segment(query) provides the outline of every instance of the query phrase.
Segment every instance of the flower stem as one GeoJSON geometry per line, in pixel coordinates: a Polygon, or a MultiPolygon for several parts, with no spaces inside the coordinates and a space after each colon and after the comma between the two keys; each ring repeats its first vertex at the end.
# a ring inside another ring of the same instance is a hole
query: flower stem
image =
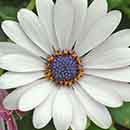
{"type": "Polygon", "coordinates": [[[35,8],[35,4],[36,0],[30,0],[30,1],[26,8],[30,10],[33,10],[35,8]]]}

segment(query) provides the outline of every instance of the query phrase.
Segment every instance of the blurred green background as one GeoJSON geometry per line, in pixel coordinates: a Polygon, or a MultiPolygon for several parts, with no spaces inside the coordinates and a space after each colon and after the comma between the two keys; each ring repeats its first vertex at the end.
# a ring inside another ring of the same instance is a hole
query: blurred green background
{"type": "MultiPolygon", "coordinates": [[[[17,12],[20,8],[27,8],[35,11],[35,0],[0,0],[0,23],[5,20],[16,20],[16,16],[17,12]]],[[[108,130],[130,130],[130,103],[125,103],[123,107],[116,109],[110,109],[111,113],[113,117],[114,122],[113,126],[108,130]]],[[[121,23],[117,29],[116,31],[119,30],[127,28],[130,28],[130,0],[108,0],[109,10],[117,9],[122,11],[123,17],[121,23]]],[[[27,112],[23,118],[24,119],[20,120],[16,117],[18,125],[19,130],[35,130],[32,125],[32,121],[31,120],[32,116],[32,112],[27,112]]],[[[7,41],[8,39],[0,28],[0,41],[7,41]]],[[[102,130],[93,124],[91,122],[91,126],[87,126],[88,130],[102,130]]],[[[51,122],[47,127],[42,130],[55,130],[54,127],[51,122]]],[[[94,0],[89,0],[89,5],[92,1],[94,0]]],[[[0,73],[3,73],[3,70],[0,70],[0,73]]],[[[54,1],[55,3],[55,0],[54,1]]]]}

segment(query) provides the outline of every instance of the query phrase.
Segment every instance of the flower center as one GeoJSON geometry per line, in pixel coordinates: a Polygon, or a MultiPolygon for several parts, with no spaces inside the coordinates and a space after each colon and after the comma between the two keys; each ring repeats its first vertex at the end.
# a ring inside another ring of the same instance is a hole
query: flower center
{"type": "Polygon", "coordinates": [[[67,86],[71,86],[73,84],[83,76],[83,66],[81,65],[81,61],[77,54],[72,50],[64,50],[62,51],[55,51],[53,55],[49,56],[48,57],[48,61],[46,69],[46,75],[47,79],[55,81],[55,83],[60,85],[67,86]]]}

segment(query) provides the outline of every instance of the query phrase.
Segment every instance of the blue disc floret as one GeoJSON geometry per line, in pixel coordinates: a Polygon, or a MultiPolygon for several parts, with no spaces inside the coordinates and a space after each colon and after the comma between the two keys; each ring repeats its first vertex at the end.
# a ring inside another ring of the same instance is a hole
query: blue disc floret
{"type": "Polygon", "coordinates": [[[71,85],[81,78],[80,77],[84,76],[83,75],[83,67],[82,67],[80,59],[74,51],[70,51],[64,50],[62,51],[54,51],[56,52],[52,55],[48,57],[48,62],[46,72],[46,77],[50,80],[52,80],[56,82],[56,83],[65,86],[63,85],[69,86],[71,85]]]}

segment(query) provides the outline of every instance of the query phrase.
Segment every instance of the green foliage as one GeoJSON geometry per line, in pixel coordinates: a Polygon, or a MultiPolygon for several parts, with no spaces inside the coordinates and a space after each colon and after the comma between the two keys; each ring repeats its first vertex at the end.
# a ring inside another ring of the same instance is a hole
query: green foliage
{"type": "Polygon", "coordinates": [[[0,0],[0,21],[7,20],[15,20],[16,18],[17,11],[21,8],[26,7],[29,2],[29,0],[21,0],[23,1],[19,0],[0,0]]]}
{"type": "Polygon", "coordinates": [[[87,130],[104,130],[100,128],[95,125],[96,124],[91,123],[91,124],[88,128],[87,130]]]}
{"type": "Polygon", "coordinates": [[[2,21],[6,19],[7,20],[16,20],[16,16],[18,9],[16,7],[6,6],[0,6],[0,20],[2,21]]]}
{"type": "Polygon", "coordinates": [[[121,5],[122,7],[122,3],[123,5],[125,0],[108,0],[109,8],[111,9],[116,8],[120,8],[121,5]]]}
{"type": "MultiPolygon", "coordinates": [[[[88,128],[87,130],[104,130],[98,127],[93,123],[91,123],[91,124],[88,128]]],[[[112,127],[107,130],[118,130],[116,128],[112,127]]]]}
{"type": "MultiPolygon", "coordinates": [[[[38,130],[36,129],[35,129],[32,123],[32,116],[33,112],[32,111],[30,112],[25,113],[22,119],[21,120],[16,118],[17,120],[16,119],[17,123],[19,129],[17,130],[38,130]]],[[[56,130],[54,127],[52,122],[50,122],[46,127],[41,129],[42,130],[56,130]]]]}
{"type": "Polygon", "coordinates": [[[127,16],[130,20],[130,0],[107,0],[108,2],[109,7],[110,11],[112,9],[118,9],[122,11],[126,16],[127,14],[127,16]]]}
{"type": "Polygon", "coordinates": [[[0,69],[0,77],[4,72],[4,70],[2,69],[0,69]]]}
{"type": "Polygon", "coordinates": [[[26,129],[31,130],[37,130],[35,129],[34,128],[32,124],[32,112],[28,112],[26,113],[25,114],[22,119],[18,120],[17,119],[17,123],[19,130],[28,130],[26,129]]]}
{"type": "Polygon", "coordinates": [[[115,122],[125,127],[130,128],[130,103],[124,103],[124,105],[122,107],[114,109],[110,109],[112,117],[113,117],[114,122],[115,122]]]}

